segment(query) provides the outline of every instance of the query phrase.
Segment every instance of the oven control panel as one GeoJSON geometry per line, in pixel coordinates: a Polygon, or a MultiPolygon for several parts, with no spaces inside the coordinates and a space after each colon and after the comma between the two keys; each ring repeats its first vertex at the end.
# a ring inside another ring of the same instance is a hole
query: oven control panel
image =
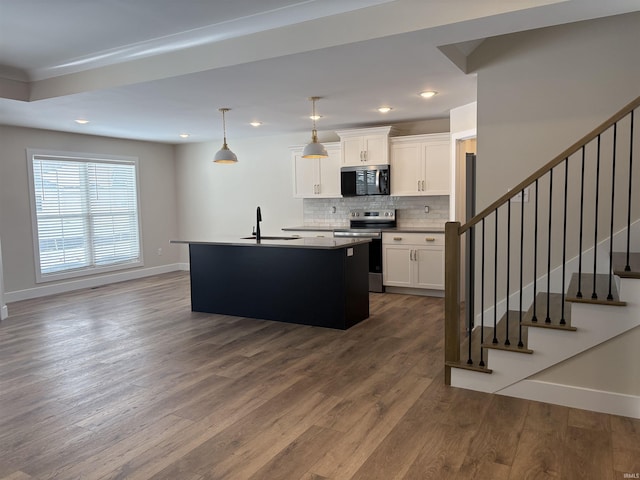
{"type": "Polygon", "coordinates": [[[372,210],[356,209],[350,211],[350,219],[354,219],[375,222],[391,222],[395,221],[396,214],[395,210],[372,210]]]}

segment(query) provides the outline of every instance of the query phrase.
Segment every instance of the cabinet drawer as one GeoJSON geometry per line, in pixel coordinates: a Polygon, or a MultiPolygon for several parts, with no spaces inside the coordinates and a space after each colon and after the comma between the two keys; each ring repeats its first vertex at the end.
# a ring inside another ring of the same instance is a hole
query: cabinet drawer
{"type": "Polygon", "coordinates": [[[383,232],[383,244],[388,245],[403,245],[407,244],[416,245],[437,245],[441,246],[444,245],[444,234],[440,233],[416,233],[394,232],[383,232]]]}

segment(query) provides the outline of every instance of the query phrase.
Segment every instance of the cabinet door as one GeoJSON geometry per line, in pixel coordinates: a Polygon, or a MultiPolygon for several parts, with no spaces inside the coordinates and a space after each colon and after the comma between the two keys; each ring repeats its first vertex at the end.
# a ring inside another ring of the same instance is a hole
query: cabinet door
{"type": "Polygon", "coordinates": [[[424,172],[425,186],[423,194],[428,195],[450,195],[450,158],[451,154],[450,149],[450,143],[448,142],[438,142],[423,144],[424,172]]]}
{"type": "Polygon", "coordinates": [[[342,164],[345,166],[355,166],[362,165],[363,139],[360,135],[353,137],[346,137],[341,140],[342,160],[342,164]]]}
{"type": "Polygon", "coordinates": [[[318,159],[320,180],[319,183],[318,196],[333,198],[341,196],[340,172],[341,162],[341,155],[340,148],[328,148],[327,151],[329,155],[327,158],[318,159]]]}
{"type": "Polygon", "coordinates": [[[444,250],[442,246],[435,246],[431,247],[415,247],[414,276],[415,286],[421,288],[436,289],[440,290],[444,289],[444,250]]]}
{"type": "Polygon", "coordinates": [[[294,153],[294,197],[304,198],[314,197],[318,195],[316,193],[319,189],[319,166],[318,159],[312,159],[302,158],[300,153],[294,153]]]}
{"type": "Polygon", "coordinates": [[[389,154],[388,137],[380,135],[373,135],[363,137],[363,149],[365,153],[363,158],[365,163],[369,165],[384,165],[389,163],[389,154]]]}
{"type": "Polygon", "coordinates": [[[408,287],[412,286],[412,246],[408,245],[391,245],[383,247],[383,284],[390,286],[408,287]]]}
{"type": "Polygon", "coordinates": [[[421,183],[424,179],[422,175],[423,163],[421,157],[421,144],[417,143],[402,143],[391,146],[391,195],[396,196],[414,196],[423,194],[420,187],[421,183]]]}

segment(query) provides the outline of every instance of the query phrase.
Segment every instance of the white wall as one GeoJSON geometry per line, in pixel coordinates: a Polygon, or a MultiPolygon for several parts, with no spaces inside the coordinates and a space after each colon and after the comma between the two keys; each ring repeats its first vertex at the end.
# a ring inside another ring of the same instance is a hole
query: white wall
{"type": "Polygon", "coordinates": [[[452,135],[456,135],[460,138],[467,137],[477,130],[477,102],[473,102],[468,104],[455,108],[450,111],[450,130],[452,135]]]}
{"type": "MultiPolygon", "coordinates": [[[[143,271],[160,271],[178,263],[178,247],[168,243],[177,236],[176,195],[175,180],[174,147],[169,145],[116,139],[16,127],[0,126],[0,203],[2,207],[0,214],[0,233],[2,237],[4,267],[5,297],[8,302],[46,293],[47,289],[57,285],[58,291],[63,291],[66,284],[78,286],[78,282],[48,282],[44,291],[35,281],[35,269],[28,181],[26,148],[34,148],[91,153],[133,156],[139,157],[140,199],[144,267],[138,268],[138,275],[143,271]],[[157,255],[158,248],[162,248],[162,255],[157,255]]],[[[83,277],[79,284],[99,283],[96,277],[83,277]]]]}
{"type": "Polygon", "coordinates": [[[471,62],[478,75],[478,210],[482,209],[590,131],[640,94],[640,13],[624,15],[508,35],[486,40],[472,53],[471,62]]]}
{"type": "MultiPolygon", "coordinates": [[[[590,131],[640,94],[640,12],[626,15],[514,34],[487,40],[474,52],[470,61],[478,75],[478,141],[477,192],[478,210],[482,209],[590,131]]],[[[627,365],[640,363],[636,332],[629,333],[630,339],[620,338],[603,345],[577,359],[554,367],[544,374],[544,378],[551,378],[557,383],[625,393],[632,384],[637,392],[637,379],[627,365]],[[596,378],[586,375],[584,369],[597,362],[606,375],[596,378]]]]}
{"type": "MultiPolygon", "coordinates": [[[[248,236],[255,224],[257,206],[261,207],[262,215],[261,230],[263,234],[281,234],[280,228],[288,226],[301,225],[303,220],[302,199],[293,198],[292,160],[289,146],[307,143],[309,134],[300,134],[235,140],[229,137],[229,147],[238,156],[238,163],[230,165],[216,164],[211,162],[222,141],[176,146],[176,173],[178,204],[178,229],[180,238],[186,240],[198,240],[209,239],[213,236],[248,236]]],[[[188,262],[187,250],[184,246],[181,253],[181,261],[188,262]]]]}
{"type": "Polygon", "coordinates": [[[457,220],[463,223],[466,218],[465,210],[466,192],[466,174],[463,161],[467,151],[477,153],[476,144],[475,140],[477,135],[477,101],[461,106],[450,111],[451,141],[451,177],[450,216],[450,220],[457,220]],[[474,147],[469,151],[466,147],[474,147]]]}
{"type": "Polygon", "coordinates": [[[8,310],[4,298],[4,284],[3,275],[2,256],[2,252],[1,241],[0,244],[0,320],[5,319],[8,315],[8,310]]]}

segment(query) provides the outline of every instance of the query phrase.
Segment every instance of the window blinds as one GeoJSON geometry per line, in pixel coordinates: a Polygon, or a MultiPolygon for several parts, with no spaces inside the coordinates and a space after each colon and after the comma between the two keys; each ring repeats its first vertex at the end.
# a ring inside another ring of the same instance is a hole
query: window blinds
{"type": "Polygon", "coordinates": [[[42,276],[72,271],[140,261],[136,167],[135,161],[116,161],[95,159],[67,158],[35,154],[32,159],[33,187],[37,228],[37,240],[40,272],[42,276]]]}

